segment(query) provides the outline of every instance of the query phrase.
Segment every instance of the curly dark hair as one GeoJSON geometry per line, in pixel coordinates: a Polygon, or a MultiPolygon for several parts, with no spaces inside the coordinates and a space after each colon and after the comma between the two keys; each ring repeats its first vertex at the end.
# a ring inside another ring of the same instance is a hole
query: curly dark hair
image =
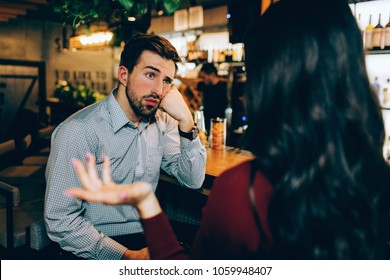
{"type": "Polygon", "coordinates": [[[246,95],[248,115],[247,147],[255,154],[258,167],[273,185],[274,191],[269,208],[269,221],[274,239],[274,258],[313,259],[373,259],[384,258],[389,220],[389,199],[390,169],[383,157],[384,125],[376,95],[371,91],[365,65],[361,34],[346,0],[328,0],[320,9],[314,0],[281,0],[270,7],[257,21],[248,34],[245,44],[247,78],[246,95]]]}

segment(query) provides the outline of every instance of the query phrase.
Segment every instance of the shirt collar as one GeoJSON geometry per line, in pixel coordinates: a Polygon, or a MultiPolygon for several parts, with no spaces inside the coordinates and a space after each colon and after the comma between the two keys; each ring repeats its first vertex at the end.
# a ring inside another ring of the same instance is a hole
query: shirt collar
{"type": "MultiPolygon", "coordinates": [[[[115,133],[121,129],[124,126],[128,124],[133,128],[135,128],[135,127],[131,121],[130,122],[115,98],[118,88],[114,88],[111,93],[108,97],[107,102],[107,107],[112,123],[113,128],[115,133]]],[[[143,118],[140,123],[139,127],[141,130],[145,128],[150,124],[156,121],[156,119],[154,116],[148,119],[143,118]]]]}
{"type": "Polygon", "coordinates": [[[117,93],[117,88],[114,88],[109,96],[107,100],[107,107],[112,123],[113,128],[115,133],[123,127],[129,123],[129,121],[119,104],[115,98],[115,97],[117,93]]]}

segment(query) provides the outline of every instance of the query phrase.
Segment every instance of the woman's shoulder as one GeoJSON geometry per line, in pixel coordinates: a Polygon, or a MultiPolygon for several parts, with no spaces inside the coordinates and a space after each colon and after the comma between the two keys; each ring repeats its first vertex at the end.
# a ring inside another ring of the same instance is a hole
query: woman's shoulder
{"type": "Polygon", "coordinates": [[[228,169],[221,173],[217,179],[222,179],[226,180],[243,177],[248,177],[250,171],[251,165],[251,160],[248,160],[243,162],[228,169]]]}
{"type": "MultiPolygon", "coordinates": [[[[222,185],[226,192],[227,188],[235,189],[239,189],[249,184],[251,165],[252,160],[248,160],[228,169],[219,175],[216,179],[213,188],[218,188],[218,186],[222,185]]],[[[256,172],[256,185],[265,185],[269,186],[271,185],[265,175],[260,171],[256,172]]]]}
{"type": "Polygon", "coordinates": [[[236,189],[245,184],[248,184],[249,180],[250,166],[251,166],[250,162],[252,161],[248,160],[230,168],[221,173],[215,180],[213,188],[217,187],[219,185],[223,185],[225,190],[228,188],[231,188],[236,189]]]}

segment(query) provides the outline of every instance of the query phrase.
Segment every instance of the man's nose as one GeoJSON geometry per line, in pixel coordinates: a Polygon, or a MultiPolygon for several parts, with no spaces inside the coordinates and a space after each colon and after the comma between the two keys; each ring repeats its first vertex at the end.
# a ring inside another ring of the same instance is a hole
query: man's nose
{"type": "Polygon", "coordinates": [[[153,89],[153,93],[157,94],[160,97],[162,97],[164,93],[164,82],[162,81],[156,80],[158,81],[155,81],[153,89]]]}

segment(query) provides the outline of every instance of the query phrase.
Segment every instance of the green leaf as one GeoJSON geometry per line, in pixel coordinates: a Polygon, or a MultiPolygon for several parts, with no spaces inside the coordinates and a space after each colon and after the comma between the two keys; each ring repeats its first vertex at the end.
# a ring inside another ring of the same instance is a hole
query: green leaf
{"type": "Polygon", "coordinates": [[[136,14],[143,15],[145,15],[147,13],[148,9],[148,3],[145,1],[141,1],[137,3],[136,4],[135,8],[136,10],[136,14]]]}
{"type": "Polygon", "coordinates": [[[175,12],[180,6],[181,4],[181,0],[164,0],[163,5],[165,10],[167,14],[171,14],[175,12]]]}
{"type": "Polygon", "coordinates": [[[133,6],[135,2],[135,0],[118,0],[119,3],[123,6],[125,10],[130,11],[133,6]]]}
{"type": "Polygon", "coordinates": [[[57,13],[61,13],[63,10],[62,6],[53,6],[53,10],[57,13]]]}
{"type": "Polygon", "coordinates": [[[84,29],[84,32],[86,36],[90,36],[92,33],[89,27],[87,25],[84,29]]]}

